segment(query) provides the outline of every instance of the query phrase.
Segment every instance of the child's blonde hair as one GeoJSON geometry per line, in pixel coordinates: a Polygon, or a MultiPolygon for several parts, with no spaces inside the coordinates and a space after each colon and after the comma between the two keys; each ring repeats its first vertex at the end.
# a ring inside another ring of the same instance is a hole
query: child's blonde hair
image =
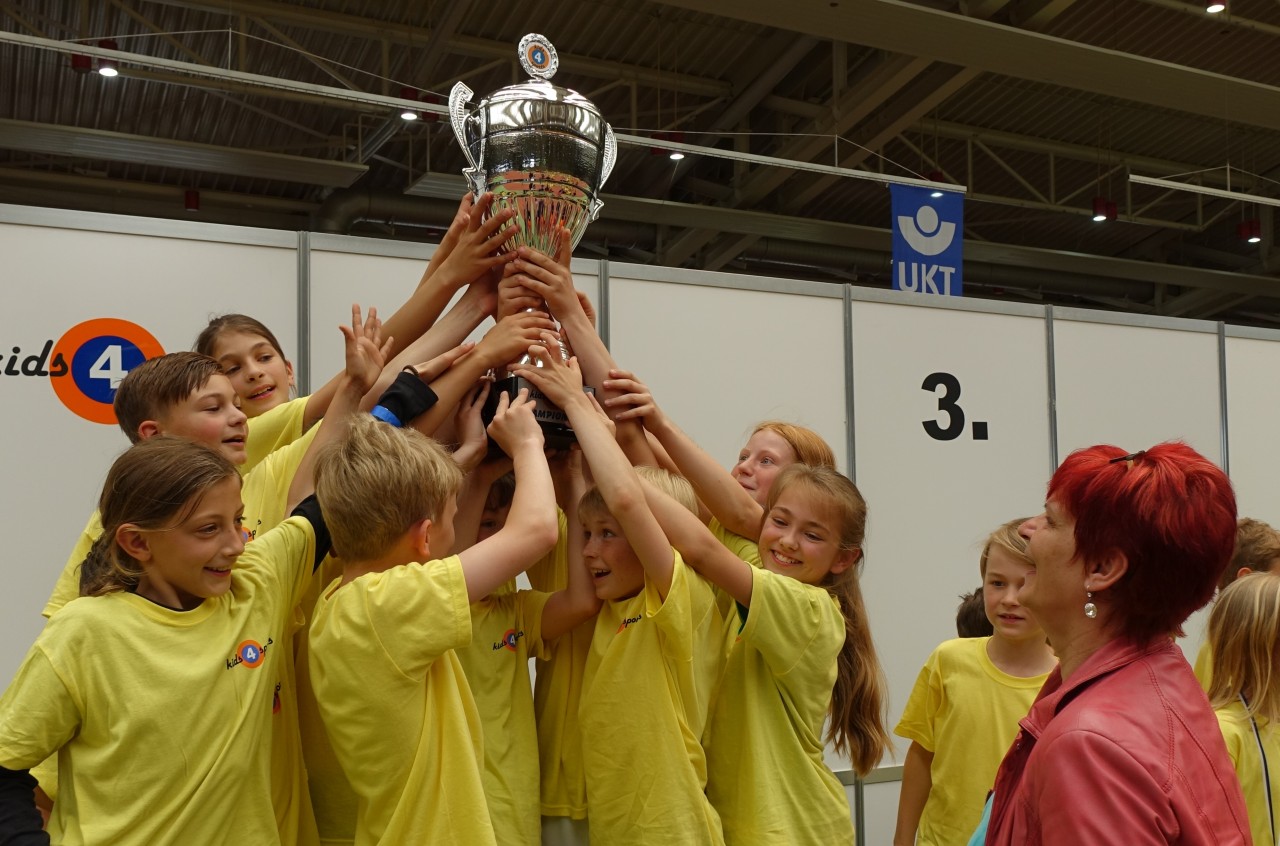
{"type": "Polygon", "coordinates": [[[848,754],[856,772],[863,776],[876,766],[891,744],[885,725],[887,717],[887,680],[877,656],[859,583],[862,544],[865,536],[867,504],[855,484],[832,468],[793,464],[784,469],[771,487],[765,509],[767,514],[787,488],[798,487],[834,511],[840,549],[858,554],[858,563],[840,573],[830,575],[823,587],[838,601],[845,620],[846,638],[838,658],[837,678],[832,692],[831,715],[827,738],[838,752],[848,754]]]}
{"type": "Polygon", "coordinates": [[[117,458],[108,472],[98,503],[102,531],[81,566],[79,595],[92,596],[135,589],[143,572],[142,564],[120,548],[115,536],[122,525],[131,524],[142,530],[158,531],[176,527],[198,508],[202,497],[215,485],[225,480],[240,478],[236,468],[222,455],[209,447],[175,436],[158,435],[136,444],[117,458]]]}
{"type": "Polygon", "coordinates": [[[1209,617],[1208,630],[1213,670],[1208,696],[1214,709],[1235,702],[1242,693],[1248,701],[1247,712],[1273,723],[1280,720],[1280,679],[1277,672],[1277,658],[1280,654],[1280,574],[1253,573],[1233,582],[1219,595],[1209,617]]]}
{"type": "MultiPolygon", "coordinates": [[[[696,495],[691,485],[685,478],[658,467],[642,465],[633,468],[639,477],[652,485],[694,513],[699,513],[696,495]]],[[[579,518],[585,520],[599,517],[609,513],[609,509],[597,486],[591,486],[581,497],[578,504],[579,518]]]]}
{"type": "Polygon", "coordinates": [[[835,458],[833,450],[821,436],[811,429],[783,421],[771,420],[759,423],[752,431],[752,435],[762,431],[769,431],[781,437],[792,449],[796,456],[797,463],[833,468],[835,467],[835,458]]]}
{"type": "Polygon", "coordinates": [[[1018,528],[1030,518],[1017,518],[1002,525],[989,535],[983,548],[980,558],[980,573],[985,581],[986,572],[990,553],[993,547],[999,547],[1020,561],[1032,565],[1031,560],[1027,553],[1027,540],[1021,536],[1018,528]]]}
{"type": "Polygon", "coordinates": [[[1230,563],[1223,573],[1219,583],[1219,590],[1224,589],[1236,580],[1239,569],[1246,568],[1255,572],[1265,571],[1269,569],[1272,562],[1280,558],[1280,532],[1264,521],[1246,517],[1238,520],[1234,552],[1230,563]]]}
{"type": "Polygon", "coordinates": [[[413,524],[424,519],[441,520],[450,497],[456,496],[463,474],[442,445],[414,430],[396,428],[366,415],[356,415],[343,437],[323,447],[315,460],[315,488],[332,540],[335,554],[351,562],[377,558],[393,546],[413,524]]]}

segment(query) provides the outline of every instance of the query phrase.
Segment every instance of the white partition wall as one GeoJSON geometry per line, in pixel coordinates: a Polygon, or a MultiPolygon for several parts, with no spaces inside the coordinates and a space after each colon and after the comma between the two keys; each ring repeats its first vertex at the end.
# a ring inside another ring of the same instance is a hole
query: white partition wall
{"type": "Polygon", "coordinates": [[[1054,309],[1053,332],[1056,390],[1058,456],[1060,461],[1075,449],[1105,442],[1135,451],[1166,440],[1182,439],[1214,462],[1222,462],[1222,426],[1217,325],[1200,321],[1116,315],[1070,309],[1054,309]]]}
{"type": "MultiPolygon", "coordinates": [[[[869,502],[868,534],[862,584],[878,649],[890,681],[890,722],[896,724],[920,669],[937,643],[956,636],[955,613],[960,596],[981,584],[978,559],[984,537],[1004,521],[1037,513],[1051,468],[1045,326],[1041,307],[1010,305],[1001,313],[921,307],[917,296],[889,294],[862,296],[852,303],[856,481],[869,502]]],[[[897,737],[899,765],[908,744],[897,737]]]]}
{"type": "Polygon", "coordinates": [[[1277,446],[1280,435],[1280,391],[1276,388],[1280,379],[1280,332],[1227,326],[1225,342],[1225,367],[1227,391],[1229,456],[1231,476],[1236,493],[1239,514],[1263,520],[1280,527],[1280,450],[1277,446]]]}
{"type": "Polygon", "coordinates": [[[146,356],[189,349],[210,315],[245,311],[269,324],[287,347],[295,343],[295,234],[2,205],[0,210],[0,253],[4,258],[4,282],[12,305],[0,315],[3,364],[29,375],[3,376],[5,443],[0,473],[9,491],[0,519],[6,539],[4,590],[0,592],[0,679],[6,684],[44,623],[40,613],[75,542],[93,509],[108,466],[129,443],[109,412],[116,382],[146,356]],[[60,351],[70,371],[63,376],[49,375],[60,351]]]}
{"type": "Polygon", "coordinates": [[[607,285],[608,340],[616,362],[646,383],[661,406],[694,440],[729,468],[757,422],[772,419],[785,420],[814,429],[833,447],[840,467],[847,463],[843,311],[840,289],[824,284],[753,278],[610,263],[607,285]]]}

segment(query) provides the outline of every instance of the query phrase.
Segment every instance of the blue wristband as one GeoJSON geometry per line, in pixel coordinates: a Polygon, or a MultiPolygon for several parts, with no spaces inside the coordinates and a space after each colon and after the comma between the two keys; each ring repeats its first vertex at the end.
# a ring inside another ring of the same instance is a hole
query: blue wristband
{"type": "Polygon", "coordinates": [[[380,405],[376,405],[371,412],[372,416],[397,428],[402,428],[403,424],[399,418],[392,412],[384,406],[380,405]]]}

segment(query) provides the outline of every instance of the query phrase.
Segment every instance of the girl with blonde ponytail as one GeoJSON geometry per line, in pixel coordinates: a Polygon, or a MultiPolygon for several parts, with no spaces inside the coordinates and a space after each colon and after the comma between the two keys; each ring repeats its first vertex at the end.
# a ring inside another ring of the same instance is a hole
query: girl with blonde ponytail
{"type": "Polygon", "coordinates": [[[848,757],[862,776],[876,766],[890,745],[885,725],[886,683],[873,643],[857,576],[866,521],[866,503],[854,484],[831,468],[794,464],[781,472],[770,489],[758,545],[762,566],[755,568],[725,548],[696,516],[647,485],[645,495],[666,534],[688,564],[736,600],[736,610],[726,622],[728,660],[704,736],[708,773],[707,795],[721,817],[727,846],[784,843],[794,846],[852,844],[854,832],[844,787],[824,762],[824,739],[848,757]]]}

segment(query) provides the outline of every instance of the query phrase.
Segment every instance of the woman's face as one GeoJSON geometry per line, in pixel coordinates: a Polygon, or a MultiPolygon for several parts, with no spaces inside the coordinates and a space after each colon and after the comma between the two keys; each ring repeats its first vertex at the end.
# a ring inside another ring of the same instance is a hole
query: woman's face
{"type": "Polygon", "coordinates": [[[1075,519],[1054,501],[1049,500],[1042,515],[1027,520],[1020,528],[1020,534],[1028,540],[1028,555],[1033,565],[1017,595],[1017,601],[1031,611],[1050,637],[1065,623],[1077,617],[1083,618],[1083,608],[1086,598],[1084,566],[1076,557],[1075,519]]]}

